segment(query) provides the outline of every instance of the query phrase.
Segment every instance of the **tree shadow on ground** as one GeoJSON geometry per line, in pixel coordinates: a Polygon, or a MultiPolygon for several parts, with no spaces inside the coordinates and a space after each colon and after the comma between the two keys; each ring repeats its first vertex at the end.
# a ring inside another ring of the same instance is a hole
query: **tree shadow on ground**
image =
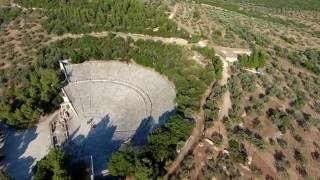
{"type": "Polygon", "coordinates": [[[162,114],[159,118],[158,124],[153,117],[149,117],[142,120],[139,126],[132,137],[131,141],[132,145],[137,146],[141,146],[147,143],[147,138],[149,133],[151,133],[154,129],[163,125],[164,125],[167,120],[176,113],[175,110],[170,110],[172,111],[167,111],[162,114]]]}
{"type": "Polygon", "coordinates": [[[176,114],[176,110],[174,108],[173,110],[164,112],[159,118],[159,122],[158,126],[161,126],[165,124],[168,119],[172,116],[176,114]]]}
{"type": "Polygon", "coordinates": [[[109,117],[107,116],[98,123],[93,127],[91,129],[87,136],[81,135],[77,135],[77,131],[70,135],[69,142],[65,144],[66,151],[70,158],[73,163],[77,163],[82,162],[90,166],[91,166],[91,156],[93,161],[93,168],[95,173],[99,173],[105,169],[107,165],[107,161],[113,152],[119,149],[124,140],[118,137],[118,133],[116,131],[116,126],[113,126],[109,117]]]}
{"type": "Polygon", "coordinates": [[[156,122],[153,117],[144,118],[135,132],[130,131],[126,132],[121,131],[117,131],[117,127],[112,124],[112,121],[109,116],[105,117],[91,129],[87,136],[81,135],[77,135],[77,130],[72,134],[71,134],[68,142],[65,146],[66,151],[71,159],[71,162],[76,165],[80,163],[83,167],[85,163],[86,168],[81,168],[85,170],[91,167],[91,157],[92,155],[94,173],[98,178],[101,172],[107,168],[107,164],[113,153],[118,150],[125,146],[129,139],[131,136],[130,143],[134,146],[141,146],[147,143],[147,138],[149,133],[153,131],[157,127],[163,125],[169,117],[175,114],[174,110],[163,113],[159,118],[159,122],[156,122]]]}
{"type": "Polygon", "coordinates": [[[139,126],[132,137],[131,142],[134,146],[140,146],[146,144],[147,140],[147,136],[153,129],[156,124],[155,123],[155,119],[154,121],[153,117],[149,117],[142,120],[139,126]]]}
{"type": "Polygon", "coordinates": [[[26,151],[29,145],[38,135],[36,132],[36,127],[25,130],[18,130],[13,128],[7,127],[5,127],[5,135],[6,133],[4,148],[4,157],[0,163],[1,167],[7,170],[8,174],[16,179],[31,179],[32,173],[32,167],[36,159],[30,156],[27,157],[23,157],[23,155],[26,151]]]}

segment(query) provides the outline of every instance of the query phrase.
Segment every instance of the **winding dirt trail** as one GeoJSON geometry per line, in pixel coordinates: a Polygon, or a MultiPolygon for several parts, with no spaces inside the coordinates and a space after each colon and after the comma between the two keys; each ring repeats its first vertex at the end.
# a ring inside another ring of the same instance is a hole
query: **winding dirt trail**
{"type": "Polygon", "coordinates": [[[181,163],[184,159],[187,154],[189,153],[192,148],[196,146],[198,142],[202,139],[204,134],[203,134],[205,126],[204,110],[203,107],[205,104],[207,99],[210,95],[212,91],[214,83],[215,82],[212,82],[207,89],[201,98],[200,109],[198,113],[196,113],[194,117],[196,122],[196,126],[194,127],[191,135],[187,141],[186,142],[184,146],[180,151],[174,162],[172,164],[168,170],[168,172],[165,176],[164,179],[168,179],[170,176],[174,174],[179,167],[181,163]]]}
{"type": "MultiPolygon", "coordinates": [[[[220,106],[221,111],[219,113],[218,121],[214,123],[214,126],[210,128],[205,130],[205,136],[210,138],[213,132],[218,132],[223,135],[223,136],[225,140],[227,136],[227,132],[222,121],[225,116],[228,116],[228,112],[231,107],[231,105],[230,92],[227,90],[223,97],[223,101],[221,107],[220,106]]],[[[201,170],[205,165],[207,158],[205,151],[205,147],[203,143],[199,142],[196,147],[194,151],[195,158],[194,159],[195,167],[192,171],[191,175],[191,179],[198,179],[201,172],[201,170]]],[[[229,69],[229,63],[222,57],[218,55],[221,59],[223,62],[223,72],[222,77],[220,81],[220,85],[226,85],[230,76],[229,69]]],[[[217,149],[223,149],[225,145],[225,143],[223,147],[217,147],[217,149]]]]}

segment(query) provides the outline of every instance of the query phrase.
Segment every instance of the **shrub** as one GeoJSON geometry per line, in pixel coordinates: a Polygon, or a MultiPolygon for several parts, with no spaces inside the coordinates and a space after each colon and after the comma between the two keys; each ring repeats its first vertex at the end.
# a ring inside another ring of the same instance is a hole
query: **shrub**
{"type": "Polygon", "coordinates": [[[278,172],[287,172],[287,169],[290,168],[290,163],[286,158],[284,154],[283,155],[282,151],[277,151],[277,149],[274,155],[275,161],[276,159],[275,164],[276,168],[278,172]]]}
{"type": "Polygon", "coordinates": [[[302,153],[297,149],[294,149],[294,157],[300,164],[304,165],[306,162],[306,160],[302,153]]]}
{"type": "Polygon", "coordinates": [[[246,162],[247,158],[247,154],[245,149],[243,145],[244,144],[239,143],[237,140],[231,139],[228,144],[229,144],[229,146],[230,156],[233,161],[236,162],[244,164],[246,162]]]}
{"type": "Polygon", "coordinates": [[[214,132],[210,138],[210,140],[212,140],[216,145],[220,145],[223,144],[223,137],[220,133],[214,132]]]}
{"type": "Polygon", "coordinates": [[[283,139],[281,138],[277,138],[277,142],[281,148],[287,148],[288,146],[287,142],[283,139]]]}

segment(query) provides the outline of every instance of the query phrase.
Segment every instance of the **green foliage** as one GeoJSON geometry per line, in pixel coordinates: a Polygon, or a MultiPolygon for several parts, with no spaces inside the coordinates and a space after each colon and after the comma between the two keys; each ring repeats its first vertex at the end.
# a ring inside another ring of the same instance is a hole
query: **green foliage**
{"type": "Polygon", "coordinates": [[[86,33],[96,31],[108,30],[139,33],[164,36],[177,36],[187,38],[190,36],[184,31],[179,29],[175,23],[167,18],[164,7],[155,5],[137,0],[94,0],[90,1],[86,0],[73,0],[62,2],[58,0],[48,1],[39,1],[35,0],[27,1],[19,0],[19,2],[26,6],[39,7],[44,8],[45,13],[48,17],[43,26],[50,32],[61,34],[69,32],[74,33],[86,33]]]}
{"type": "MultiPolygon", "coordinates": [[[[268,7],[285,9],[304,10],[320,10],[320,2],[316,0],[306,0],[302,1],[298,0],[289,0],[291,1],[283,0],[267,0],[269,1],[263,0],[249,0],[246,2],[252,3],[256,5],[268,7]]],[[[243,2],[240,0],[231,0],[229,1],[236,2],[243,2]]]]}
{"type": "MultiPolygon", "coordinates": [[[[44,69],[37,65],[21,70],[16,70],[20,73],[11,79],[11,83],[5,90],[4,96],[0,100],[0,119],[9,125],[16,127],[23,128],[27,127],[33,124],[43,113],[50,112],[53,108],[58,106],[60,97],[58,95],[60,88],[60,80],[57,72],[53,70],[49,69],[44,69]]],[[[5,77],[9,79],[9,77],[5,77]]]]}
{"type": "Polygon", "coordinates": [[[3,180],[11,180],[12,179],[4,170],[0,170],[0,179],[3,180]]]}
{"type": "Polygon", "coordinates": [[[266,95],[270,96],[274,96],[280,99],[283,99],[284,96],[282,90],[278,88],[275,84],[271,84],[273,85],[267,85],[267,87],[265,91],[266,95]]]}
{"type": "Polygon", "coordinates": [[[287,169],[291,167],[290,163],[289,161],[283,153],[282,151],[277,151],[277,149],[274,155],[275,161],[276,159],[275,164],[276,168],[279,173],[285,173],[285,174],[287,173],[287,169]]]}
{"type": "Polygon", "coordinates": [[[315,37],[320,38],[320,31],[316,31],[312,32],[312,35],[315,37]]]}
{"type": "Polygon", "coordinates": [[[211,48],[205,47],[203,47],[193,46],[192,49],[193,50],[197,51],[205,57],[211,60],[210,69],[215,72],[216,77],[219,79],[221,78],[223,69],[223,64],[219,57],[215,55],[215,50],[211,48]]]}
{"type": "Polygon", "coordinates": [[[320,51],[316,49],[306,49],[308,50],[298,52],[294,52],[290,53],[288,57],[289,59],[293,64],[301,66],[319,75],[320,73],[320,51]]]}
{"type": "Polygon", "coordinates": [[[303,144],[305,144],[305,142],[303,138],[300,134],[301,133],[298,133],[295,129],[291,128],[290,131],[291,129],[291,133],[295,140],[300,143],[303,144]]]}
{"type": "Polygon", "coordinates": [[[246,107],[245,109],[246,113],[250,115],[257,116],[261,115],[262,111],[264,107],[264,102],[262,100],[254,98],[255,97],[251,97],[250,100],[251,105],[246,107]]]}
{"type": "Polygon", "coordinates": [[[212,93],[208,99],[207,98],[206,103],[204,107],[205,117],[205,119],[207,127],[209,127],[214,124],[212,123],[216,120],[217,120],[220,108],[219,107],[218,102],[221,101],[223,95],[227,89],[226,86],[220,86],[218,85],[213,87],[212,93]]]}
{"type": "Polygon", "coordinates": [[[257,68],[262,68],[265,64],[265,56],[263,52],[262,51],[254,50],[250,56],[246,55],[239,56],[238,58],[241,66],[245,67],[259,69],[257,68]]]}
{"type": "Polygon", "coordinates": [[[108,169],[111,175],[116,176],[120,176],[124,177],[133,173],[134,173],[135,164],[135,155],[133,151],[127,150],[128,151],[123,151],[115,152],[112,156],[110,160],[108,165],[109,165],[108,169]]]}
{"type": "Polygon", "coordinates": [[[211,64],[204,68],[188,58],[189,56],[187,50],[176,45],[166,44],[159,42],[141,40],[134,42],[130,39],[126,39],[110,35],[103,38],[96,38],[88,36],[77,39],[68,39],[54,43],[40,51],[38,60],[36,64],[31,66],[20,69],[12,69],[0,70],[1,78],[1,83],[5,85],[5,94],[0,100],[0,118],[9,125],[22,128],[30,125],[37,120],[41,114],[51,111],[58,106],[61,99],[58,95],[60,88],[57,60],[63,59],[71,57],[73,62],[81,62],[90,59],[103,60],[116,59],[126,61],[133,58],[138,64],[153,68],[160,73],[167,76],[176,85],[177,95],[176,99],[177,103],[177,109],[185,114],[190,115],[194,112],[199,110],[200,99],[207,87],[216,77],[216,69],[219,69],[220,65],[214,66],[211,64]],[[26,92],[21,89],[27,88],[26,92]]]}
{"type": "Polygon", "coordinates": [[[209,180],[211,180],[213,177],[219,179],[224,179],[228,180],[235,179],[239,178],[241,176],[240,173],[239,169],[237,167],[236,163],[234,163],[230,156],[225,153],[220,152],[215,160],[214,158],[208,160],[208,164],[206,168],[203,170],[204,178],[204,179],[209,180]]]}
{"type": "Polygon", "coordinates": [[[306,158],[304,156],[298,149],[294,149],[294,156],[295,160],[299,162],[301,165],[305,165],[306,163],[306,158]]]}
{"type": "Polygon", "coordinates": [[[128,148],[127,149],[113,153],[111,158],[109,162],[108,163],[108,169],[110,173],[110,175],[125,178],[123,177],[129,176],[133,176],[138,180],[151,179],[153,176],[153,171],[152,162],[144,156],[142,152],[128,148]]]}
{"type": "Polygon", "coordinates": [[[251,74],[245,73],[240,73],[239,76],[241,84],[243,90],[250,92],[254,92],[252,91],[256,90],[256,85],[255,76],[251,74]]]}
{"type": "Polygon", "coordinates": [[[242,93],[241,82],[238,76],[234,75],[232,75],[228,81],[228,87],[230,92],[232,105],[232,109],[229,110],[228,115],[229,117],[226,122],[225,120],[224,122],[226,126],[227,130],[231,130],[237,125],[243,121],[243,120],[240,113],[241,113],[240,108],[242,96],[242,93]]]}
{"type": "Polygon", "coordinates": [[[153,133],[148,136],[148,143],[147,147],[148,151],[152,154],[152,156],[155,160],[159,162],[167,160],[172,154],[172,153],[176,151],[176,147],[179,142],[181,141],[185,141],[190,134],[193,127],[192,124],[184,120],[177,116],[170,119],[169,120],[164,127],[159,129],[153,133]]]}
{"type": "Polygon", "coordinates": [[[193,50],[197,51],[205,57],[209,59],[212,59],[216,57],[215,52],[215,50],[211,48],[205,47],[193,46],[192,49],[193,50]]]}
{"type": "Polygon", "coordinates": [[[14,8],[0,7],[0,27],[3,24],[7,24],[13,20],[20,14],[21,10],[18,8],[14,8]]]}
{"type": "Polygon", "coordinates": [[[152,164],[150,160],[146,158],[144,158],[141,160],[136,162],[135,167],[134,179],[139,180],[152,179],[152,178],[154,174],[152,167],[152,164]]]}
{"type": "Polygon", "coordinates": [[[230,155],[231,159],[235,162],[242,163],[244,164],[246,162],[247,158],[247,154],[245,149],[243,145],[244,144],[239,143],[237,140],[233,139],[230,139],[228,145],[229,143],[229,148],[228,150],[230,151],[230,155]]]}
{"type": "Polygon", "coordinates": [[[296,98],[292,103],[293,106],[300,109],[304,106],[306,102],[306,98],[303,92],[301,91],[297,91],[296,94],[296,98]]]}
{"type": "Polygon", "coordinates": [[[47,49],[48,53],[53,53],[49,51],[52,51],[62,57],[81,57],[78,59],[72,59],[72,61],[77,62],[90,59],[103,60],[116,59],[125,61],[131,59],[133,59],[136,63],[153,68],[158,72],[168,77],[176,85],[178,110],[185,112],[187,115],[199,109],[201,95],[203,94],[207,87],[216,77],[215,72],[212,65],[209,65],[205,68],[203,68],[194,61],[189,59],[188,51],[185,49],[176,45],[168,44],[164,44],[160,42],[148,41],[139,40],[135,42],[130,42],[130,39],[125,39],[111,35],[108,36],[103,38],[96,38],[89,36],[77,39],[69,39],[55,43],[51,47],[47,49]]]}
{"type": "Polygon", "coordinates": [[[148,135],[148,141],[146,145],[142,150],[136,151],[129,149],[122,151],[114,153],[111,158],[108,165],[109,170],[111,175],[116,176],[133,176],[137,179],[153,179],[151,178],[163,175],[165,162],[173,159],[176,152],[176,149],[179,142],[184,141],[188,138],[193,128],[193,124],[184,119],[179,116],[175,116],[170,118],[164,126],[159,128],[154,132],[148,135]]]}
{"type": "Polygon", "coordinates": [[[255,118],[252,120],[252,124],[253,128],[258,129],[256,130],[261,130],[263,127],[261,123],[261,120],[259,118],[255,118]]]}
{"type": "Polygon", "coordinates": [[[37,180],[47,180],[45,179],[59,180],[63,179],[66,180],[71,179],[66,168],[66,157],[63,150],[54,148],[50,151],[48,155],[36,163],[35,170],[34,179],[37,180]]]}
{"type": "Polygon", "coordinates": [[[178,175],[175,177],[178,179],[188,179],[192,178],[190,177],[192,170],[194,167],[194,155],[191,153],[187,155],[183,161],[182,160],[181,166],[178,171],[178,175]]]}
{"type": "Polygon", "coordinates": [[[237,3],[240,1],[238,0],[229,0],[225,1],[221,0],[196,0],[196,2],[201,3],[203,3],[215,6],[220,7],[224,9],[238,13],[246,16],[255,18],[259,19],[273,23],[275,23],[287,26],[292,25],[296,26],[297,27],[305,27],[305,25],[301,23],[299,23],[295,21],[286,19],[287,20],[277,17],[278,16],[273,16],[269,14],[263,14],[261,11],[253,9],[240,8],[241,6],[241,4],[237,3]]]}
{"type": "Polygon", "coordinates": [[[290,127],[293,120],[292,116],[288,115],[287,113],[277,109],[274,109],[270,108],[267,113],[268,115],[271,119],[277,126],[282,133],[285,133],[288,128],[290,127]]]}
{"type": "Polygon", "coordinates": [[[303,0],[305,1],[297,0],[289,0],[291,1],[283,0],[267,0],[269,1],[263,0],[245,0],[247,1],[239,0],[195,0],[198,2],[214,5],[226,8],[230,10],[238,10],[239,5],[242,3],[247,3],[254,4],[254,5],[267,7],[284,9],[303,10],[314,10],[319,11],[320,9],[320,2],[316,0],[303,0]]]}
{"type": "Polygon", "coordinates": [[[284,149],[288,147],[288,143],[282,138],[277,138],[277,140],[276,138],[277,142],[281,148],[285,148],[284,149]]]}
{"type": "Polygon", "coordinates": [[[239,127],[240,126],[237,126],[233,129],[232,133],[234,133],[230,136],[235,140],[239,141],[245,140],[249,141],[251,143],[256,146],[257,149],[261,151],[265,150],[267,147],[266,143],[264,141],[260,135],[256,133],[254,133],[250,130],[247,128],[244,129],[239,127]]]}
{"type": "Polygon", "coordinates": [[[210,138],[211,141],[217,145],[222,145],[223,143],[223,137],[220,133],[214,132],[210,138]]]}

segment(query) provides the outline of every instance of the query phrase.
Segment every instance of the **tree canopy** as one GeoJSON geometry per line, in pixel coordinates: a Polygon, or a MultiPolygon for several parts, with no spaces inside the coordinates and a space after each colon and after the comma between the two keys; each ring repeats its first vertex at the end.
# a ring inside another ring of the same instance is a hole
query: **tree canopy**
{"type": "Polygon", "coordinates": [[[187,120],[179,116],[171,117],[165,125],[149,135],[147,145],[141,150],[125,149],[125,150],[114,153],[111,158],[108,164],[108,168],[111,175],[123,177],[128,176],[133,176],[137,179],[150,179],[163,175],[165,171],[164,166],[166,161],[172,160],[177,149],[177,145],[182,141],[185,141],[191,133],[193,126],[193,124],[187,120]]]}
{"type": "Polygon", "coordinates": [[[66,157],[64,151],[60,149],[54,148],[53,148],[46,157],[45,157],[36,163],[35,170],[34,179],[37,180],[47,180],[45,179],[60,180],[62,179],[66,180],[71,179],[66,168],[66,157]]]}
{"type": "Polygon", "coordinates": [[[0,7],[0,27],[2,24],[6,24],[15,19],[21,12],[22,11],[18,8],[4,7],[0,7]]]}
{"type": "Polygon", "coordinates": [[[265,64],[265,56],[263,52],[257,50],[255,48],[250,56],[246,55],[242,55],[238,57],[239,61],[241,66],[245,67],[259,69],[257,68],[262,68],[265,64]]]}
{"type": "MultiPolygon", "coordinates": [[[[40,115],[46,112],[50,112],[53,108],[58,106],[61,98],[57,95],[60,90],[60,79],[58,74],[55,70],[49,69],[43,69],[41,68],[37,69],[34,67],[30,67],[22,71],[17,71],[23,74],[18,74],[16,78],[10,79],[5,89],[4,94],[0,102],[0,119],[9,125],[21,128],[24,128],[29,126],[36,122],[40,115]]],[[[7,81],[5,78],[3,81],[7,81]]]]}
{"type": "Polygon", "coordinates": [[[178,28],[176,24],[167,18],[165,11],[165,7],[160,4],[153,4],[136,0],[90,0],[92,1],[84,0],[71,0],[67,1],[53,0],[46,0],[42,1],[34,0],[26,1],[22,0],[18,0],[18,2],[27,7],[41,7],[48,18],[44,23],[44,27],[50,32],[61,34],[69,32],[74,33],[84,33],[101,31],[106,30],[130,32],[166,36],[177,36],[185,38],[189,38],[189,34],[185,31],[178,28]]]}

